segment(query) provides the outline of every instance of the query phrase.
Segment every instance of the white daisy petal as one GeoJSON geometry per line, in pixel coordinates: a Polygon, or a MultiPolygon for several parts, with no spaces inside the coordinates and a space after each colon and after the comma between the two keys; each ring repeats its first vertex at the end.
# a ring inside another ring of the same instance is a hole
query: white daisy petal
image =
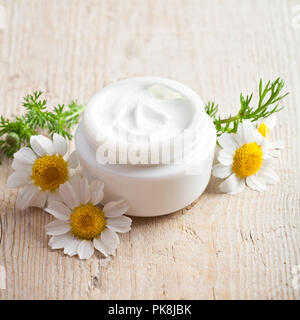
{"type": "Polygon", "coordinates": [[[35,153],[36,153],[41,156],[48,154],[50,155],[55,154],[55,149],[52,141],[48,138],[42,135],[38,135],[34,136],[31,136],[30,140],[30,144],[35,153]]]}
{"type": "Polygon", "coordinates": [[[32,164],[26,164],[18,159],[14,158],[16,159],[13,159],[11,167],[15,170],[18,171],[25,171],[29,174],[33,173],[32,172],[32,164]]]}
{"type": "Polygon", "coordinates": [[[69,167],[73,169],[75,168],[79,165],[79,161],[77,152],[75,149],[69,156],[67,162],[69,167]]]}
{"type": "Polygon", "coordinates": [[[239,144],[240,145],[246,144],[252,142],[253,142],[253,132],[257,130],[254,130],[253,125],[250,120],[244,120],[238,127],[236,136],[235,137],[239,144]]]}
{"type": "Polygon", "coordinates": [[[222,164],[218,164],[213,167],[212,174],[213,176],[221,178],[225,178],[229,176],[232,172],[232,166],[225,166],[222,164]]]}
{"type": "Polygon", "coordinates": [[[90,190],[88,180],[86,177],[84,177],[81,179],[80,188],[80,195],[79,200],[80,198],[80,203],[87,204],[90,200],[90,190]]]}
{"type": "Polygon", "coordinates": [[[74,192],[75,192],[75,196],[78,197],[80,192],[79,188],[80,182],[83,176],[82,176],[80,172],[70,176],[69,178],[69,182],[73,188],[74,192]]]}
{"type": "Polygon", "coordinates": [[[246,178],[246,182],[248,186],[252,189],[256,191],[262,192],[266,190],[266,184],[263,178],[259,176],[256,174],[257,175],[252,175],[246,178]]]}
{"type": "Polygon", "coordinates": [[[76,195],[73,188],[71,184],[68,181],[66,182],[60,186],[59,191],[60,195],[64,202],[70,209],[74,209],[76,207],[80,205],[79,200],[76,196],[76,195]]]}
{"type": "Polygon", "coordinates": [[[245,183],[244,179],[242,179],[238,178],[235,174],[232,174],[232,175],[220,184],[220,188],[221,192],[227,193],[233,195],[243,191],[245,187],[245,183]]]}
{"type": "Polygon", "coordinates": [[[233,151],[233,152],[239,147],[232,135],[226,132],[225,132],[218,138],[218,142],[223,149],[229,149],[233,151]]]}
{"type": "Polygon", "coordinates": [[[80,259],[86,259],[90,258],[93,254],[94,253],[94,249],[92,241],[84,240],[82,240],[78,246],[78,255],[80,259]]]}
{"type": "Polygon", "coordinates": [[[261,119],[266,121],[262,121],[263,124],[264,122],[265,124],[268,128],[270,130],[274,129],[275,125],[276,127],[277,120],[277,116],[276,114],[272,114],[272,115],[265,119],[261,119]]]}
{"type": "Polygon", "coordinates": [[[256,174],[260,177],[264,179],[267,184],[275,184],[279,182],[279,177],[275,172],[273,169],[266,167],[262,167],[260,171],[256,174]]]}
{"type": "Polygon", "coordinates": [[[103,199],[104,195],[104,190],[103,192],[104,187],[104,183],[102,181],[98,180],[94,180],[91,184],[90,186],[91,198],[91,202],[96,205],[100,203],[103,199]]]}
{"type": "Polygon", "coordinates": [[[268,139],[262,138],[263,139],[260,144],[263,155],[263,159],[271,158],[270,157],[269,150],[269,146],[268,139]]]}
{"type": "Polygon", "coordinates": [[[111,229],[113,231],[121,233],[125,233],[129,231],[131,229],[131,225],[132,221],[129,217],[123,216],[119,217],[113,218],[108,218],[107,221],[107,228],[111,229]]]}
{"type": "MultiPolygon", "coordinates": [[[[105,247],[107,251],[107,254],[110,255],[115,256],[116,254],[116,250],[118,245],[114,245],[112,242],[111,244],[109,239],[107,239],[103,240],[102,235],[102,233],[100,238],[105,247]]],[[[106,229],[112,232],[114,232],[108,229],[106,229]]],[[[118,236],[118,240],[119,242],[119,238],[118,236]]],[[[115,235],[117,235],[116,232],[115,235]]]]}
{"type": "Polygon", "coordinates": [[[52,249],[59,249],[63,248],[67,245],[70,240],[70,234],[66,233],[68,234],[65,234],[57,236],[52,236],[49,241],[48,244],[51,248],[52,249]]]}
{"type": "Polygon", "coordinates": [[[14,159],[16,159],[23,163],[27,165],[32,165],[37,158],[35,154],[31,148],[27,147],[24,147],[22,148],[14,154],[14,159]]]}
{"type": "Polygon", "coordinates": [[[249,142],[254,142],[252,141],[256,142],[257,145],[263,145],[267,140],[256,130],[254,130],[252,134],[252,139],[254,140],[249,142]]]}
{"type": "Polygon", "coordinates": [[[69,224],[63,221],[59,220],[55,220],[45,226],[46,234],[48,235],[52,235],[54,236],[63,234],[67,233],[70,229],[70,228],[69,224]]]}
{"type": "Polygon", "coordinates": [[[232,133],[232,135],[236,143],[239,147],[239,148],[243,145],[242,141],[241,136],[236,133],[232,133]]]}
{"type": "Polygon", "coordinates": [[[113,201],[108,203],[104,206],[103,210],[107,218],[108,217],[117,217],[123,215],[128,209],[128,204],[123,200],[119,200],[121,201],[113,201]]]}
{"type": "Polygon", "coordinates": [[[66,221],[69,219],[71,212],[71,211],[66,205],[61,202],[57,201],[53,201],[49,203],[47,208],[45,208],[45,211],[49,213],[59,220],[66,221]]]}
{"type": "Polygon", "coordinates": [[[82,177],[78,175],[73,177],[71,184],[74,190],[75,194],[76,198],[77,197],[80,204],[87,204],[90,200],[90,190],[88,180],[86,177],[82,177]]]}
{"type": "Polygon", "coordinates": [[[232,164],[233,162],[234,153],[230,153],[230,150],[227,150],[229,151],[223,149],[223,150],[220,151],[218,155],[218,161],[222,164],[226,166],[228,166],[232,164]]]}
{"type": "Polygon", "coordinates": [[[53,144],[56,151],[56,153],[57,153],[63,156],[65,155],[68,149],[68,143],[66,139],[59,135],[55,133],[54,132],[53,139],[53,144]]]}
{"type": "Polygon", "coordinates": [[[80,180],[83,176],[82,177],[81,173],[77,173],[73,175],[72,174],[69,178],[69,181],[70,183],[73,187],[80,182],[80,180]]]}
{"type": "Polygon", "coordinates": [[[78,254],[78,247],[80,243],[80,240],[75,238],[73,235],[70,235],[70,239],[66,244],[64,247],[64,253],[70,256],[74,256],[74,255],[78,254]]]}
{"type": "Polygon", "coordinates": [[[101,239],[97,238],[93,240],[94,247],[103,254],[107,257],[109,254],[109,248],[106,247],[106,246],[101,239]]]}
{"type": "Polygon", "coordinates": [[[17,209],[23,210],[32,205],[31,204],[31,203],[35,197],[39,192],[39,188],[34,185],[29,185],[25,187],[18,193],[16,204],[17,209]]]}
{"type": "Polygon", "coordinates": [[[49,192],[47,191],[39,190],[39,191],[32,200],[30,205],[34,207],[44,208],[48,197],[49,192]]]}
{"type": "Polygon", "coordinates": [[[48,195],[48,204],[54,201],[59,201],[61,202],[62,200],[59,193],[59,190],[55,190],[57,191],[50,191],[48,195]]]}
{"type": "Polygon", "coordinates": [[[68,233],[65,234],[51,237],[51,238],[48,244],[53,249],[60,249],[64,248],[64,253],[70,256],[76,255],[77,253],[77,249],[80,242],[80,240],[76,239],[72,234],[68,233]]]}
{"type": "Polygon", "coordinates": [[[31,178],[28,172],[24,171],[18,171],[20,170],[16,171],[9,176],[7,180],[7,187],[10,188],[17,188],[21,187],[25,185],[31,181],[31,178]]]}
{"type": "Polygon", "coordinates": [[[101,233],[100,237],[103,242],[106,246],[107,247],[113,250],[117,247],[120,241],[118,235],[113,231],[109,229],[107,229],[101,233]]]}

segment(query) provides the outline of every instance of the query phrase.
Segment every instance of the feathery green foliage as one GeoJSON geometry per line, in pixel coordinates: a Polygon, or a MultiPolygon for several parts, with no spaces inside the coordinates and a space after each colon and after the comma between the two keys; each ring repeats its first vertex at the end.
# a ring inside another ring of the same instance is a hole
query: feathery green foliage
{"type": "Polygon", "coordinates": [[[29,145],[31,136],[39,133],[43,130],[46,130],[51,137],[55,133],[59,134],[68,139],[72,139],[72,135],[70,131],[79,120],[80,115],[84,109],[84,106],[78,104],[74,101],[66,107],[65,105],[58,105],[52,112],[47,110],[47,100],[41,99],[42,91],[36,91],[31,94],[29,94],[24,98],[23,105],[26,109],[25,115],[11,119],[7,119],[1,116],[0,121],[0,155],[3,155],[9,158],[12,158],[14,153],[18,151],[23,145],[29,145]]]}
{"type": "Polygon", "coordinates": [[[205,108],[208,115],[213,119],[217,132],[218,137],[225,132],[232,133],[236,133],[238,126],[244,119],[248,119],[254,122],[261,118],[266,118],[275,113],[281,110],[284,107],[279,107],[279,101],[288,95],[287,93],[280,95],[282,90],[284,86],[284,82],[278,77],[274,82],[268,81],[264,88],[263,85],[262,80],[260,80],[259,87],[259,95],[258,104],[256,108],[251,107],[250,104],[253,98],[253,94],[245,96],[241,93],[240,96],[240,102],[241,106],[239,111],[237,115],[235,116],[230,115],[227,119],[222,119],[218,114],[218,105],[213,102],[208,102],[205,108]]]}

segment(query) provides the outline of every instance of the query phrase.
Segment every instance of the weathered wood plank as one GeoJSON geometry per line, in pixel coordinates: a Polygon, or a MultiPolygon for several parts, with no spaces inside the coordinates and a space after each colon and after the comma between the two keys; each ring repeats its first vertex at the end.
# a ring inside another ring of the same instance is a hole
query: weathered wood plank
{"type": "Polygon", "coordinates": [[[300,157],[299,148],[300,128],[296,121],[300,119],[299,107],[300,29],[293,21],[293,9],[300,2],[275,0],[214,1],[188,0],[58,0],[44,1],[38,0],[0,1],[6,8],[7,28],[0,31],[0,113],[6,116],[22,113],[21,97],[35,88],[45,91],[51,105],[77,98],[81,102],[87,102],[90,96],[106,84],[125,77],[149,75],[168,77],[185,83],[201,94],[204,100],[213,99],[220,103],[223,114],[236,111],[240,91],[249,92],[255,90],[260,77],[267,79],[279,76],[285,79],[291,95],[285,100],[287,107],[281,114],[278,126],[274,133],[274,139],[285,141],[286,147],[276,166],[282,181],[261,194],[248,190],[235,197],[218,194],[217,181],[213,178],[207,190],[197,203],[182,211],[166,217],[146,219],[134,219],[133,228],[129,234],[122,235],[117,257],[105,259],[99,256],[83,261],[65,256],[61,252],[49,250],[43,226],[52,219],[37,208],[19,212],[15,210],[16,192],[5,188],[6,179],[10,172],[9,163],[5,162],[0,168],[0,209],[1,225],[0,264],[6,268],[6,290],[0,290],[0,299],[110,299],[129,298],[166,299],[300,299],[300,291],[292,288],[292,267],[300,264],[299,242],[300,238],[300,157]]]}

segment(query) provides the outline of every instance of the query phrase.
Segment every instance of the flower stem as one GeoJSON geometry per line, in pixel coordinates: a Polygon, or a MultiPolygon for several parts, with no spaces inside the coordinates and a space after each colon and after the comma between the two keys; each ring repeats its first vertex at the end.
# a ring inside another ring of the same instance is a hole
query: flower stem
{"type": "Polygon", "coordinates": [[[233,117],[231,117],[224,119],[219,120],[219,123],[223,124],[225,123],[229,123],[240,119],[241,117],[241,115],[239,114],[233,117]]]}
{"type": "Polygon", "coordinates": [[[85,108],[85,106],[83,105],[79,107],[77,111],[68,116],[67,116],[65,120],[67,121],[73,118],[82,113],[85,108]]]}

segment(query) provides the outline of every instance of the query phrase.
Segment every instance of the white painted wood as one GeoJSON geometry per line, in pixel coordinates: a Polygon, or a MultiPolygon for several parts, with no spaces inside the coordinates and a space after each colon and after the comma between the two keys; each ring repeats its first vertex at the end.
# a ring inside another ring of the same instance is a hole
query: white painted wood
{"type": "Polygon", "coordinates": [[[8,117],[22,113],[21,98],[36,88],[45,92],[51,106],[77,98],[81,102],[87,102],[90,96],[106,84],[126,77],[146,75],[168,77],[191,86],[207,101],[213,99],[218,102],[224,115],[238,109],[240,91],[247,93],[256,90],[260,76],[267,80],[279,76],[285,79],[287,90],[292,93],[285,99],[286,109],[280,113],[279,124],[274,133],[274,140],[285,140],[285,148],[275,167],[282,181],[261,194],[248,190],[237,196],[218,194],[217,180],[213,179],[202,197],[188,208],[166,217],[134,220],[132,232],[121,236],[121,243],[116,257],[104,259],[98,255],[86,261],[64,256],[62,252],[49,250],[43,228],[52,218],[38,209],[31,209],[21,212],[15,210],[16,191],[5,188],[6,179],[11,171],[8,161],[0,167],[0,210],[1,224],[0,265],[6,269],[6,290],[0,290],[0,299],[235,299],[300,299],[300,291],[293,288],[293,266],[300,265],[299,243],[300,239],[300,156],[299,149],[300,127],[297,122],[300,118],[299,104],[300,34],[298,0],[202,0],[22,0],[0,0],[5,9],[7,29],[0,30],[0,113],[8,117]]]}

